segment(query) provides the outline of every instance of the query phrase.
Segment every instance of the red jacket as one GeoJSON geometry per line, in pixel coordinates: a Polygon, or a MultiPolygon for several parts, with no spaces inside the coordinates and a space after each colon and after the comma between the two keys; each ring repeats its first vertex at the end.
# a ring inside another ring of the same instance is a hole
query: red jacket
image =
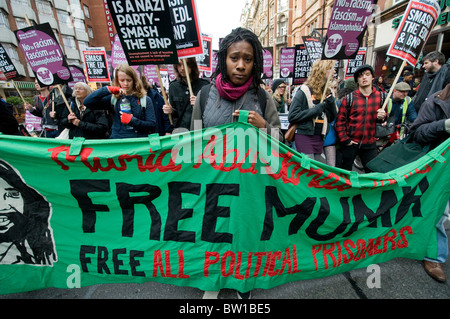
{"type": "Polygon", "coordinates": [[[341,104],[337,118],[335,127],[340,143],[347,144],[352,140],[360,144],[367,144],[376,143],[375,132],[377,117],[377,110],[382,107],[382,102],[381,93],[374,88],[372,88],[372,93],[368,96],[364,96],[359,89],[351,93],[353,96],[351,105],[347,106],[347,96],[344,97],[341,104]]]}

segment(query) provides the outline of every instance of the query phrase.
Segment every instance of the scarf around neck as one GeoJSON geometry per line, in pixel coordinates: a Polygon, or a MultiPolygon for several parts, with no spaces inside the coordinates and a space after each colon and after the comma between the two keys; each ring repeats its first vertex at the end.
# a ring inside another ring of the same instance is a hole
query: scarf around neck
{"type": "Polygon", "coordinates": [[[241,86],[235,86],[231,83],[225,82],[222,79],[222,75],[220,74],[216,77],[215,84],[217,89],[220,96],[228,100],[234,101],[240,98],[249,88],[252,83],[253,79],[252,75],[247,82],[241,86]]]}

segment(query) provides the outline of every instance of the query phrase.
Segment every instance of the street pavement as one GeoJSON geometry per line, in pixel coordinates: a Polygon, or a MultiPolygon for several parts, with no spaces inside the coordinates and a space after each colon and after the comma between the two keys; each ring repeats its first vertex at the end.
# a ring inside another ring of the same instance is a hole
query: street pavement
{"type": "MultiPolygon", "coordinates": [[[[368,299],[450,299],[450,261],[443,264],[443,268],[448,278],[445,283],[438,283],[426,274],[423,268],[422,261],[398,258],[378,265],[380,269],[380,276],[379,287],[369,288],[368,283],[374,282],[368,277],[374,272],[364,268],[350,271],[345,273],[324,278],[293,282],[270,289],[256,289],[252,291],[252,299],[266,300],[291,299],[347,299],[351,300],[368,299]]],[[[151,282],[141,284],[107,284],[71,289],[61,289],[51,288],[30,292],[0,296],[0,302],[9,299],[153,299],[157,300],[164,299],[200,300],[215,294],[208,293],[205,297],[205,292],[195,288],[181,287],[151,282]]],[[[238,299],[235,290],[225,289],[219,292],[217,298],[223,300],[238,299]]],[[[447,235],[450,239],[450,220],[445,223],[447,235]]]]}

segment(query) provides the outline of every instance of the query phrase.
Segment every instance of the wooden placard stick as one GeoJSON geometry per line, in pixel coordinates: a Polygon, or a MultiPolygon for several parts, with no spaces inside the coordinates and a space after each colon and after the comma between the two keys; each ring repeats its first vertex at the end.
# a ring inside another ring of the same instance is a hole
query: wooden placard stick
{"type": "Polygon", "coordinates": [[[187,63],[187,59],[182,59],[183,64],[186,76],[187,83],[188,85],[190,96],[190,97],[194,96],[191,83],[190,76],[188,69],[187,63]]]}
{"type": "MultiPolygon", "coordinates": [[[[160,86],[164,101],[165,101],[165,105],[170,105],[165,88],[163,84],[162,79],[160,72],[159,66],[157,65],[155,65],[155,66],[157,73],[158,78],[160,85],[160,86]]],[[[169,120],[171,125],[173,125],[172,114],[168,114],[169,120]]]]}
{"type": "Polygon", "coordinates": [[[25,104],[26,102],[19,89],[16,84],[14,80],[11,80],[15,88],[23,102],[25,104]]]}
{"type": "Polygon", "coordinates": [[[324,90],[322,95],[321,102],[322,103],[324,101],[327,90],[328,90],[329,84],[331,80],[334,75],[333,71],[334,67],[334,65],[332,69],[330,69],[330,74],[327,79],[324,90]]]}
{"type": "Polygon", "coordinates": [[[67,109],[68,109],[70,114],[74,114],[73,113],[67,100],[62,89],[62,85],[61,84],[57,84],[59,85],[56,85],[66,105],[67,109]]]}
{"type": "Polygon", "coordinates": [[[383,110],[385,110],[389,100],[393,92],[393,90],[401,75],[405,66],[406,66],[406,62],[404,61],[401,66],[392,84],[388,94],[386,98],[382,107],[383,110]]]}

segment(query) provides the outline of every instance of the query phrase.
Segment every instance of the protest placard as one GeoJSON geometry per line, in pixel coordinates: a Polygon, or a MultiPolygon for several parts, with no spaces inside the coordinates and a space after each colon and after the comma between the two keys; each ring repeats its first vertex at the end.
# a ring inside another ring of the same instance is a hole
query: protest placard
{"type": "Polygon", "coordinates": [[[215,71],[217,67],[218,60],[217,55],[218,51],[216,50],[212,50],[211,65],[211,71],[205,71],[203,72],[203,76],[207,78],[211,78],[215,71]]]}
{"type": "Polygon", "coordinates": [[[2,44],[0,42],[0,71],[3,73],[7,80],[16,78],[18,75],[18,73],[14,65],[7,52],[4,48],[2,44]]]}
{"type": "Polygon", "coordinates": [[[323,48],[321,40],[319,37],[307,36],[302,36],[302,39],[309,58],[311,61],[311,66],[317,60],[321,59],[323,48]]]}
{"type": "Polygon", "coordinates": [[[354,59],[358,52],[359,47],[362,46],[362,42],[366,31],[368,22],[372,14],[373,6],[373,0],[336,0],[333,7],[330,21],[325,39],[325,43],[323,52],[322,59],[343,60],[348,59],[354,59]]]}
{"type": "Polygon", "coordinates": [[[295,57],[294,66],[293,85],[299,85],[304,83],[307,79],[310,73],[310,70],[313,62],[309,59],[307,51],[304,44],[300,44],[295,46],[295,57]]]}
{"type": "Polygon", "coordinates": [[[87,50],[82,51],[86,72],[88,82],[111,82],[109,71],[105,49],[102,47],[98,47],[96,48],[87,48],[87,50]]]}
{"type": "Polygon", "coordinates": [[[204,34],[202,35],[203,49],[203,54],[196,57],[196,59],[199,70],[207,72],[211,72],[212,68],[212,36],[204,34]]]}
{"type": "Polygon", "coordinates": [[[195,0],[169,0],[169,3],[173,28],[174,37],[179,58],[185,58],[204,54],[203,51],[202,37],[198,17],[197,8],[195,0]]]}
{"type": "Polygon", "coordinates": [[[344,80],[346,80],[350,78],[353,78],[353,75],[356,70],[359,66],[363,65],[365,60],[367,49],[364,47],[360,47],[354,59],[352,59],[346,60],[345,65],[345,69],[344,80]]]}
{"type": "Polygon", "coordinates": [[[283,78],[293,78],[294,74],[295,56],[295,47],[291,47],[289,48],[282,48],[280,54],[280,77],[283,78]]]}
{"type": "Polygon", "coordinates": [[[171,15],[168,0],[150,1],[138,0],[134,1],[118,0],[107,0],[110,13],[112,17],[127,59],[129,65],[139,65],[175,63],[178,61],[176,49],[171,21],[171,15]]]}
{"type": "Polygon", "coordinates": [[[44,24],[36,25],[14,31],[17,39],[28,63],[31,67],[41,87],[45,87],[57,84],[65,84],[73,80],[64,54],[57,40],[49,23],[44,24]]]}
{"type": "Polygon", "coordinates": [[[81,82],[85,83],[87,82],[85,74],[83,69],[75,65],[69,65],[69,68],[71,72],[73,79],[74,80],[68,83],[69,87],[73,88],[76,83],[81,82]]]}
{"type": "Polygon", "coordinates": [[[425,0],[419,1],[410,1],[406,9],[394,39],[387,52],[387,55],[407,61],[410,65],[415,66],[418,60],[424,46],[440,14],[440,7],[437,1],[425,0]]]}
{"type": "Polygon", "coordinates": [[[273,48],[271,47],[267,47],[263,49],[263,70],[262,79],[272,79],[273,77],[273,48]]]}

